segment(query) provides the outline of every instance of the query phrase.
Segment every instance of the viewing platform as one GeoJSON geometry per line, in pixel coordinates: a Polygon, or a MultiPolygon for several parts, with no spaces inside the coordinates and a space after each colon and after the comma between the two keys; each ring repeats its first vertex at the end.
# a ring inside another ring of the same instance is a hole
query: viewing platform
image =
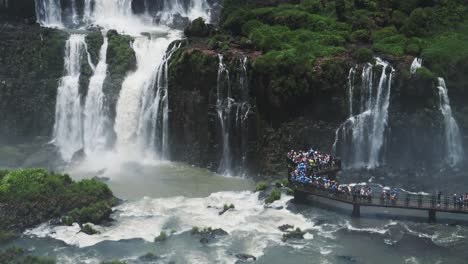
{"type": "Polygon", "coordinates": [[[353,208],[352,215],[359,218],[361,214],[361,207],[372,207],[389,208],[427,211],[429,221],[435,223],[437,212],[445,213],[464,214],[468,214],[468,199],[462,199],[465,197],[452,196],[413,194],[405,192],[400,192],[396,189],[391,190],[387,187],[382,189],[382,193],[375,195],[370,185],[340,184],[336,181],[336,175],[341,169],[341,159],[312,150],[307,152],[301,151],[290,151],[288,154],[288,174],[289,186],[294,192],[295,202],[306,202],[308,195],[323,198],[329,200],[351,205],[353,208]]]}
{"type": "Polygon", "coordinates": [[[398,209],[419,210],[428,211],[428,218],[430,222],[436,222],[436,212],[463,214],[468,214],[468,203],[454,202],[449,196],[444,196],[439,200],[436,196],[405,194],[403,194],[401,198],[394,200],[387,199],[380,196],[362,197],[356,195],[340,193],[333,193],[327,190],[317,188],[307,185],[295,183],[290,183],[290,188],[294,190],[294,196],[296,201],[300,202],[304,202],[308,195],[319,197],[343,203],[352,205],[353,207],[352,215],[356,217],[360,217],[360,210],[361,206],[368,207],[394,208],[398,209]]]}

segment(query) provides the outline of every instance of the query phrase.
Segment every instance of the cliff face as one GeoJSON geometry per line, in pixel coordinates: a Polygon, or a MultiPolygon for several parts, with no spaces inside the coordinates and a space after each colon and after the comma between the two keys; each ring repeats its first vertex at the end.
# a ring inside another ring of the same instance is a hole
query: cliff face
{"type": "Polygon", "coordinates": [[[0,142],[7,139],[9,143],[41,136],[49,136],[54,123],[55,103],[58,81],[62,75],[64,47],[67,35],[56,30],[42,28],[36,25],[14,24],[3,23],[0,27],[0,72],[0,121],[0,142]]]}
{"type": "Polygon", "coordinates": [[[0,0],[0,21],[9,20],[14,20],[25,21],[28,23],[35,23],[35,4],[34,0],[0,0]]]}
{"type": "MultiPolygon", "coordinates": [[[[219,54],[223,54],[228,67],[235,68],[236,62],[244,56],[248,57],[250,62],[249,75],[249,99],[255,103],[255,113],[249,126],[249,166],[245,169],[265,175],[285,175],[284,155],[290,148],[297,149],[313,146],[329,153],[335,140],[335,131],[348,116],[348,73],[350,68],[359,63],[351,58],[336,57],[318,61],[314,68],[315,79],[308,91],[300,96],[285,97],[273,89],[269,83],[275,76],[256,71],[255,60],[260,53],[247,48],[243,49],[233,45],[230,49],[222,50],[201,43],[200,39],[191,39],[173,56],[170,66],[170,110],[172,158],[178,160],[216,169],[221,158],[222,141],[219,130],[220,126],[216,110],[216,91],[218,83],[219,54]]],[[[395,70],[391,92],[388,123],[383,152],[385,162],[390,169],[405,168],[416,169],[438,167],[444,158],[444,146],[442,116],[440,111],[436,80],[432,77],[419,74],[410,75],[409,70],[413,57],[408,56],[399,61],[388,58],[395,70]]],[[[464,98],[463,88],[455,84],[465,81],[458,79],[449,82],[455,98],[464,98]]],[[[455,110],[463,107],[457,99],[451,104],[455,110]]],[[[464,129],[465,124],[460,120],[460,126],[464,129]]],[[[360,79],[360,71],[356,77],[360,79]]]]}

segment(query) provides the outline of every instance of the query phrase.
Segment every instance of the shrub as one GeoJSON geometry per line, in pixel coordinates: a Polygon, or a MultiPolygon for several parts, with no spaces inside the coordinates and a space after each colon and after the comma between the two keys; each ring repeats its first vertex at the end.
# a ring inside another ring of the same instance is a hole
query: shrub
{"type": "Polygon", "coordinates": [[[8,231],[4,231],[0,230],[0,244],[2,244],[11,240],[15,238],[17,236],[13,233],[8,231]]]}
{"type": "Polygon", "coordinates": [[[275,188],[276,189],[273,189],[265,200],[265,203],[269,204],[274,202],[274,201],[282,199],[281,198],[281,191],[279,189],[275,188]]]}
{"type": "Polygon", "coordinates": [[[371,62],[373,59],[373,53],[370,49],[364,48],[359,48],[356,52],[355,50],[354,56],[357,61],[361,63],[371,62]]]}
{"type": "Polygon", "coordinates": [[[261,191],[265,191],[267,188],[268,187],[267,183],[263,182],[258,182],[260,183],[257,183],[255,190],[257,192],[261,191]]]}
{"type": "Polygon", "coordinates": [[[277,180],[274,182],[274,186],[277,188],[281,188],[282,186],[282,185],[281,181],[277,180]]]}
{"type": "Polygon", "coordinates": [[[419,67],[415,73],[415,76],[422,79],[434,80],[435,78],[434,74],[428,69],[425,67],[421,67],[420,69],[419,67]]]}
{"type": "Polygon", "coordinates": [[[153,241],[158,242],[162,242],[168,239],[166,238],[168,237],[166,233],[163,231],[161,231],[159,236],[155,238],[155,240],[153,241]]]}
{"type": "Polygon", "coordinates": [[[229,204],[224,204],[223,208],[225,212],[226,211],[230,209],[234,209],[236,207],[232,204],[228,205],[229,204]]]}
{"type": "Polygon", "coordinates": [[[85,225],[81,228],[81,232],[86,233],[84,234],[92,235],[100,233],[91,226],[92,225],[87,224],[85,225]]]}
{"type": "Polygon", "coordinates": [[[370,40],[370,32],[367,30],[362,29],[355,31],[351,34],[350,39],[351,42],[357,42],[368,43],[370,40]]]}
{"type": "Polygon", "coordinates": [[[205,37],[209,36],[210,32],[210,30],[208,26],[203,18],[199,17],[191,22],[191,24],[186,28],[184,32],[187,37],[205,37]]]}

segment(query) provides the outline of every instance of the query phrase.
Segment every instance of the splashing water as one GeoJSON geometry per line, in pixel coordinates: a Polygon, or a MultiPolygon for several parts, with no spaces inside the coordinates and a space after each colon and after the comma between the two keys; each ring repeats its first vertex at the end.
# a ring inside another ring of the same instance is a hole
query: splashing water
{"type": "Polygon", "coordinates": [[[445,136],[445,142],[447,162],[452,166],[455,166],[461,163],[463,160],[464,151],[459,128],[457,123],[453,115],[449,97],[448,96],[448,90],[446,86],[444,78],[438,78],[438,87],[437,87],[439,94],[439,106],[444,118],[445,136]]]}

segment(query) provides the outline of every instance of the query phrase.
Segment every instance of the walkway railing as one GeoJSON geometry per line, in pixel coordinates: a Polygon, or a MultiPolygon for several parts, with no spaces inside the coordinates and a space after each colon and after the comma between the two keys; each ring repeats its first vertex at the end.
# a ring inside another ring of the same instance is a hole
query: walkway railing
{"type": "Polygon", "coordinates": [[[428,210],[445,211],[463,213],[468,213],[468,201],[463,202],[453,201],[452,197],[442,196],[440,200],[435,196],[431,196],[419,194],[400,193],[397,198],[398,199],[393,200],[387,197],[376,196],[374,195],[370,197],[350,194],[348,193],[334,192],[321,188],[306,184],[295,183],[291,183],[291,188],[305,193],[322,197],[350,204],[355,204],[363,206],[386,207],[413,209],[428,210]]]}

